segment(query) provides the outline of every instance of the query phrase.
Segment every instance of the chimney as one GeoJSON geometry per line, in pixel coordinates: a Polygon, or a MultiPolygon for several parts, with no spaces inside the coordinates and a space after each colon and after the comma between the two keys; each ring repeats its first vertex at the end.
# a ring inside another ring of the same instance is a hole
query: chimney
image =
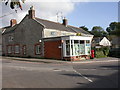
{"type": "Polygon", "coordinates": [[[33,6],[31,6],[29,12],[28,10],[29,15],[29,19],[35,19],[35,9],[34,11],[33,6]]]}
{"type": "Polygon", "coordinates": [[[65,18],[64,17],[63,22],[62,24],[66,26],[67,26],[68,22],[69,21],[65,18]]]}
{"type": "Polygon", "coordinates": [[[16,19],[11,19],[10,22],[10,26],[12,27],[17,24],[17,23],[16,19]]]}

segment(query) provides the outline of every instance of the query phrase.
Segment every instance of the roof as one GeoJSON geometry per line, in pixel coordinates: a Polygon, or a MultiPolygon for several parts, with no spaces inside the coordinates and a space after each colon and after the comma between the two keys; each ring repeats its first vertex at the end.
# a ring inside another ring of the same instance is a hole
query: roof
{"type": "Polygon", "coordinates": [[[17,23],[16,26],[15,24],[12,28],[11,25],[9,28],[5,28],[8,30],[5,30],[3,34],[10,33],[14,31],[18,25],[17,23]]]}
{"type": "Polygon", "coordinates": [[[102,39],[103,40],[105,38],[108,40],[110,40],[108,38],[104,37],[94,37],[93,40],[95,43],[100,43],[102,39]]]}
{"type": "Polygon", "coordinates": [[[93,40],[95,43],[99,43],[104,37],[97,37],[93,38],[93,40]]]}
{"type": "Polygon", "coordinates": [[[79,28],[72,26],[68,25],[66,26],[60,23],[54,22],[51,21],[38,18],[35,18],[37,21],[45,26],[45,28],[51,29],[55,29],[63,31],[71,32],[80,33],[92,35],[90,33],[86,31],[81,28],[79,28]]]}
{"type": "MultiPolygon", "coordinates": [[[[68,25],[66,26],[60,23],[55,22],[51,21],[38,18],[36,18],[34,19],[45,27],[45,28],[50,29],[56,29],[57,30],[70,32],[79,33],[90,35],[92,35],[90,33],[86,31],[81,28],[76,27],[68,25]]],[[[8,30],[5,30],[5,32],[3,34],[9,33],[14,31],[19,24],[17,24],[12,27],[9,26],[5,28],[8,30]]],[[[27,14],[25,17],[28,16],[27,14]]]]}

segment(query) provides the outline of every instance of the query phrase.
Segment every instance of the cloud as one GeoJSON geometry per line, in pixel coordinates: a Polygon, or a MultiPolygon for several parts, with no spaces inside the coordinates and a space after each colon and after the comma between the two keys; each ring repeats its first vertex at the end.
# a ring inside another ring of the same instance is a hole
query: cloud
{"type": "MultiPolygon", "coordinates": [[[[16,19],[18,22],[19,23],[24,17],[28,12],[28,11],[31,5],[32,7],[32,4],[35,8],[36,12],[36,17],[37,17],[50,20],[55,21],[57,21],[57,17],[56,13],[59,12],[58,16],[61,17],[59,16],[65,16],[65,17],[75,9],[75,5],[79,2],[112,2],[112,1],[116,2],[120,0],[26,0],[25,3],[26,4],[22,4],[23,8],[22,12],[18,7],[17,9],[18,13],[15,13],[15,11],[11,9],[10,9],[9,5],[6,6],[4,2],[0,6],[2,6],[2,15],[0,15],[1,16],[7,15],[7,16],[0,18],[0,22],[2,21],[2,24],[0,23],[0,27],[6,26],[10,25],[9,24],[10,19],[16,19]],[[9,15],[8,14],[10,13],[13,12],[13,14],[9,15]],[[62,15],[61,13],[62,11],[62,15]]],[[[60,22],[60,18],[58,19],[60,22]]]]}
{"type": "Polygon", "coordinates": [[[60,2],[64,0],[58,1],[60,0],[54,0],[57,2],[49,2],[47,1],[49,0],[44,0],[48,2],[43,2],[42,0],[41,1],[40,3],[39,0],[26,0],[25,4],[22,4],[23,10],[19,10],[21,9],[17,8],[17,13],[15,13],[15,11],[11,9],[10,8],[8,4],[8,6],[4,5],[4,1],[2,4],[2,17],[3,15],[7,15],[9,16],[6,16],[2,18],[2,23],[3,25],[1,26],[8,26],[9,24],[10,19],[16,19],[18,23],[23,19],[26,14],[28,14],[28,9],[29,11],[30,6],[34,6],[36,13],[36,17],[37,17],[50,20],[55,21],[57,21],[57,14],[56,16],[57,12],[59,17],[62,16],[66,16],[74,10],[75,6],[75,2],[73,2],[70,0],[66,0],[66,2],[60,2]],[[10,13],[12,12],[14,13],[10,15],[8,15],[9,13],[10,13]]]}

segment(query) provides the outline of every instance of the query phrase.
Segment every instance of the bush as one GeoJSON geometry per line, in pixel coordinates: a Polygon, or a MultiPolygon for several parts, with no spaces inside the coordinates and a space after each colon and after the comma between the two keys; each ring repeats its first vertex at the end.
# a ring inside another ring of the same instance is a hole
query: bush
{"type": "Polygon", "coordinates": [[[100,58],[107,57],[109,53],[110,48],[108,47],[102,47],[100,48],[96,48],[95,51],[95,56],[96,58],[100,58]]]}
{"type": "Polygon", "coordinates": [[[101,58],[106,57],[108,56],[104,55],[103,51],[96,51],[95,53],[95,57],[97,58],[101,58]]]}

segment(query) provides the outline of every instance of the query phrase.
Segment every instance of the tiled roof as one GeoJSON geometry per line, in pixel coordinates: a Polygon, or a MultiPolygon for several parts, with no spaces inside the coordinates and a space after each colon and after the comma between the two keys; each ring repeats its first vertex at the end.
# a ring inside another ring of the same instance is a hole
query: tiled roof
{"type": "Polygon", "coordinates": [[[38,18],[35,19],[40,23],[42,23],[45,27],[46,28],[51,29],[55,29],[63,31],[71,32],[80,33],[92,35],[90,33],[86,31],[81,28],[78,28],[73,26],[67,25],[67,26],[60,24],[62,23],[53,22],[51,21],[38,18]]]}

